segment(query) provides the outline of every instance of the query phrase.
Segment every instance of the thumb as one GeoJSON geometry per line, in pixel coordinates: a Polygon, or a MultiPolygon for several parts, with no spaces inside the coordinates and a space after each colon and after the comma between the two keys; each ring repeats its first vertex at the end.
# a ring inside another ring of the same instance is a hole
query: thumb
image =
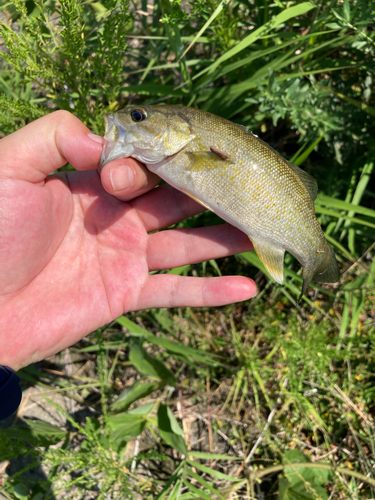
{"type": "Polygon", "coordinates": [[[42,183],[47,175],[69,162],[78,170],[97,169],[104,141],[102,137],[94,135],[77,117],[66,111],[60,110],[47,115],[29,124],[12,134],[0,140],[0,178],[20,179],[34,183],[42,183]]]}

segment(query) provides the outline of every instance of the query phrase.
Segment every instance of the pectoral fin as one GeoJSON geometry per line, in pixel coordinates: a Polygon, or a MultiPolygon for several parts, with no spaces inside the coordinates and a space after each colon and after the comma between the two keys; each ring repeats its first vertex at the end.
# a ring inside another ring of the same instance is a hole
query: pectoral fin
{"type": "Polygon", "coordinates": [[[211,146],[211,151],[207,151],[187,152],[186,154],[190,160],[190,166],[185,170],[194,171],[205,171],[220,168],[226,167],[232,164],[227,154],[211,146]]]}
{"type": "Polygon", "coordinates": [[[253,244],[255,250],[257,254],[267,270],[270,274],[278,283],[283,284],[283,268],[284,256],[285,250],[278,247],[274,246],[268,242],[259,238],[249,238],[253,244]]]}
{"type": "Polygon", "coordinates": [[[230,155],[220,150],[219,149],[212,146],[210,148],[211,152],[217,155],[218,156],[223,160],[228,160],[230,157],[230,155]]]}

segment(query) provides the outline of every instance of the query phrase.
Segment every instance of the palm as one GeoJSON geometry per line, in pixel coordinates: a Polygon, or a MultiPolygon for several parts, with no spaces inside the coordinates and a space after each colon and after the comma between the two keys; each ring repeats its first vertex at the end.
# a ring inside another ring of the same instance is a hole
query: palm
{"type": "MultiPolygon", "coordinates": [[[[70,172],[47,178],[46,182],[17,180],[12,169],[8,178],[0,179],[0,212],[2,235],[0,242],[0,327],[1,363],[17,368],[50,355],[74,343],[90,332],[128,311],[151,307],[218,305],[250,297],[255,287],[241,277],[205,279],[162,274],[150,275],[149,271],[170,268],[221,256],[248,249],[250,244],[243,234],[230,226],[220,226],[191,230],[172,230],[150,233],[201,211],[201,207],[189,198],[168,186],[158,187],[126,204],[104,191],[97,170],[70,172]],[[10,332],[12,341],[6,341],[10,332]]],[[[25,167],[24,177],[30,178],[30,174],[25,167]]]]}

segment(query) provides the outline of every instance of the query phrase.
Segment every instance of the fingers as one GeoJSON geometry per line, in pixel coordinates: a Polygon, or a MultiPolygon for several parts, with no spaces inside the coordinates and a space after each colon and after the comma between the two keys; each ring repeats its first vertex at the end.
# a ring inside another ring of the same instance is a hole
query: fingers
{"type": "Polygon", "coordinates": [[[148,232],[167,227],[187,218],[200,213],[206,210],[203,206],[196,202],[188,196],[180,192],[168,185],[164,185],[153,190],[141,197],[134,199],[130,204],[136,210],[138,215],[148,232]]]}
{"type": "Polygon", "coordinates": [[[42,183],[48,174],[70,162],[77,170],[97,169],[104,141],[101,137],[91,134],[89,130],[78,118],[66,111],[56,111],[31,123],[12,134],[0,140],[0,156],[1,160],[0,177],[26,180],[33,183],[42,183]]]}
{"type": "Polygon", "coordinates": [[[228,224],[194,229],[178,229],[158,232],[149,236],[147,256],[150,271],[164,269],[168,269],[192,263],[202,262],[210,259],[214,259],[242,252],[253,250],[253,247],[248,237],[243,232],[228,224]]]}
{"type": "Polygon", "coordinates": [[[214,278],[206,278],[184,277],[168,274],[161,275],[151,275],[145,284],[140,295],[137,308],[140,309],[166,307],[207,307],[218,306],[246,300],[252,297],[256,294],[256,285],[251,279],[239,276],[234,276],[214,278]]]}
{"type": "MultiPolygon", "coordinates": [[[[66,111],[56,111],[31,123],[14,133],[0,140],[0,178],[20,179],[35,183],[42,183],[47,175],[69,162],[78,170],[96,169],[98,165],[104,141],[102,137],[94,135],[78,118],[66,111]]],[[[104,188],[111,194],[124,201],[129,200],[146,192],[154,187],[160,180],[156,175],[150,172],[141,164],[135,160],[129,158],[109,163],[102,170],[101,177],[104,188]]]]}
{"type": "Polygon", "coordinates": [[[101,172],[101,178],[102,184],[106,191],[123,201],[128,201],[152,189],[160,182],[160,178],[156,175],[152,173],[143,165],[132,158],[125,158],[110,162],[104,166],[101,172]]]}

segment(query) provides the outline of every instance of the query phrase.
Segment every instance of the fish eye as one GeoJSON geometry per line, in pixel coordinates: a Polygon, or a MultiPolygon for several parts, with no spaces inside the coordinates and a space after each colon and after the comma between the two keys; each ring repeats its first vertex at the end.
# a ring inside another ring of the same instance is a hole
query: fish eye
{"type": "Polygon", "coordinates": [[[131,117],[134,122],[140,122],[146,119],[147,115],[145,111],[140,109],[135,109],[131,111],[131,117]]]}

